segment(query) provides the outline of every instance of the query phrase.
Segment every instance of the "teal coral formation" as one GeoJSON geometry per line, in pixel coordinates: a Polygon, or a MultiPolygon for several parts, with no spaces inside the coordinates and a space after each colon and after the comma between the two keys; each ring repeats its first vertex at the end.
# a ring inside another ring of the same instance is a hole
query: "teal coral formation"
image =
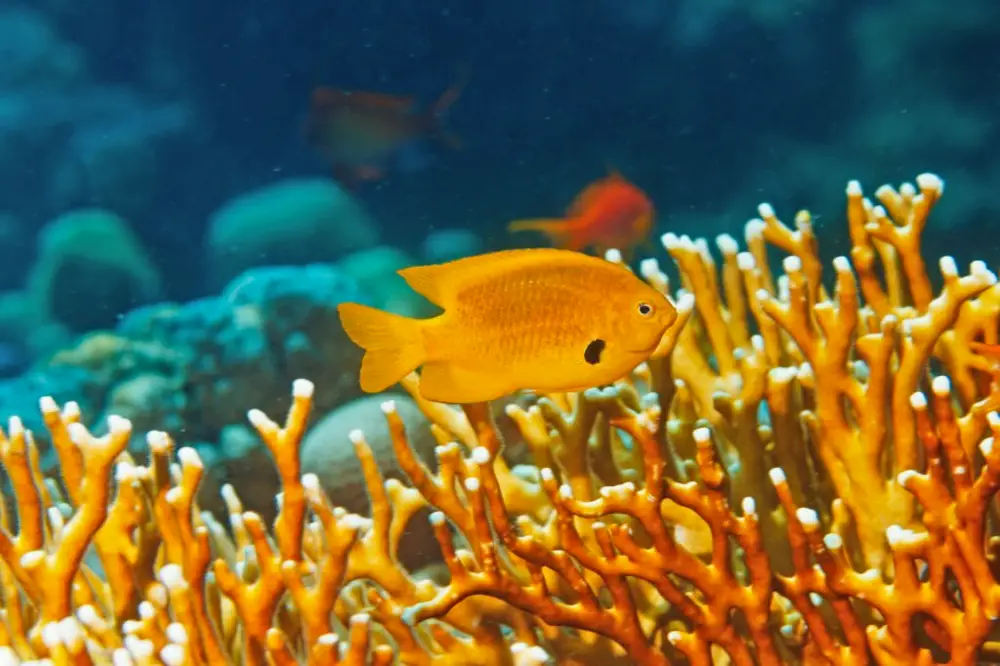
{"type": "Polygon", "coordinates": [[[281,410],[288,398],[277,388],[304,374],[320,377],[327,387],[320,409],[329,409],[359,393],[352,373],[361,356],[348,344],[337,319],[336,306],[344,300],[369,300],[352,279],[332,266],[311,266],[260,268],[245,272],[230,283],[220,295],[180,305],[168,303],[148,306],[129,312],[114,329],[89,334],[21,377],[0,383],[0,412],[4,416],[25,414],[30,428],[43,433],[40,423],[31,421],[31,402],[41,392],[62,400],[75,400],[99,432],[108,412],[128,417],[135,425],[138,443],[146,430],[167,428],[173,431],[184,431],[192,442],[215,443],[226,426],[239,421],[245,404],[260,404],[281,410]]]}

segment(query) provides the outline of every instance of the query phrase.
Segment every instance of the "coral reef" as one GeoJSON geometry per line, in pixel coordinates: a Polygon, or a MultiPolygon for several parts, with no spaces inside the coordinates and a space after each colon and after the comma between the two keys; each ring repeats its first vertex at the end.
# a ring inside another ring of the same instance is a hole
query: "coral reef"
{"type": "MultiPolygon", "coordinates": [[[[49,395],[61,402],[72,399],[80,405],[86,424],[103,431],[109,414],[130,419],[135,431],[133,446],[142,448],[146,431],[160,429],[185,433],[186,441],[212,462],[211,473],[225,479],[230,460],[248,463],[238,445],[246,429],[238,424],[248,404],[281,410],[289,403],[285,388],[297,376],[308,375],[325,387],[317,407],[323,413],[359,394],[355,376],[361,353],[348,343],[337,318],[336,305],[345,300],[369,300],[352,279],[330,266],[258,268],[236,277],[220,295],[183,304],[164,303],[137,309],[125,315],[113,330],[96,332],[63,349],[25,375],[0,383],[0,411],[4,418],[18,414],[45,441],[45,433],[33,402],[40,395],[49,395]]],[[[269,506],[276,485],[254,502],[254,507],[269,506]]],[[[43,462],[47,470],[56,461],[45,455],[43,462]]],[[[269,478],[273,474],[270,464],[265,462],[269,478]]]]}
{"type": "Polygon", "coordinates": [[[227,202],[211,216],[206,238],[206,265],[210,266],[213,280],[221,284],[247,269],[264,264],[281,265],[332,261],[351,251],[374,246],[378,240],[378,229],[376,223],[353,197],[330,180],[321,178],[293,178],[283,180],[241,195],[227,202]]]}
{"type": "Polygon", "coordinates": [[[164,431],[148,433],[148,462],[127,454],[133,424],[109,415],[109,434],[96,438],[80,421],[80,406],[41,399],[41,409],[64,483],[41,479],[36,442],[15,417],[0,442],[0,456],[16,491],[16,515],[0,515],[0,584],[3,590],[0,661],[43,659],[69,664],[623,664],[968,664],[1000,658],[993,625],[998,609],[994,495],[1000,487],[1000,389],[996,365],[971,351],[973,341],[997,343],[1000,285],[983,263],[975,262],[963,277],[950,257],[940,259],[940,289],[931,284],[919,239],[944,184],[926,173],[913,184],[879,188],[871,201],[854,181],[846,189],[852,252],[833,261],[833,280],[826,284],[810,217],[804,211],[786,226],[766,204],[746,227],[746,252],[728,235],[716,240],[723,259],[718,266],[705,240],[667,235],[663,243],[679,269],[681,287],[675,291],[654,259],[640,269],[647,281],[676,297],[680,317],[650,361],[613,386],[507,406],[532,461],[513,465],[489,405],[454,407],[424,401],[415,374],[402,382],[438,440],[433,461],[421,460],[409,443],[414,434],[391,399],[381,404],[394,454],[409,482],[383,478],[363,429],[349,432],[370,500],[369,516],[332,505],[315,474],[303,474],[299,452],[315,393],[312,381],[297,380],[284,425],[253,409],[247,417],[273,457],[282,485],[272,526],[244,507],[234,488],[224,487],[229,529],[194,501],[206,466],[193,448],[178,449],[164,431]],[[400,564],[400,538],[426,508],[442,555],[441,565],[413,572],[400,564]],[[773,274],[766,257],[775,250],[785,253],[782,276],[773,274]]]}

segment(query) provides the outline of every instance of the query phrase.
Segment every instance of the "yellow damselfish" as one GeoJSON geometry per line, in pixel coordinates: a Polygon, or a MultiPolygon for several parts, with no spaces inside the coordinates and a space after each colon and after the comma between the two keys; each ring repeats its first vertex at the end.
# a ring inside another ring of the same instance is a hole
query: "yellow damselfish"
{"type": "Polygon", "coordinates": [[[621,265],[577,252],[557,249],[525,249],[494,252],[436,265],[409,267],[398,272],[412,288],[443,310],[443,314],[427,319],[407,318],[355,303],[343,303],[337,308],[347,336],[366,351],[360,368],[360,388],[369,393],[382,391],[422,365],[420,392],[428,400],[459,404],[492,400],[520,389],[541,392],[567,392],[605,385],[621,379],[653,353],[667,328],[677,319],[677,310],[665,296],[621,265]]]}

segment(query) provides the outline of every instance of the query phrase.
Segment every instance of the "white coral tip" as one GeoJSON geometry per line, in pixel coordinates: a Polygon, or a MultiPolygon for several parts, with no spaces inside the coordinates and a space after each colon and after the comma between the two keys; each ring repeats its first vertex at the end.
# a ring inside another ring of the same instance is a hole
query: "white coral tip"
{"type": "Polygon", "coordinates": [[[716,245],[720,252],[727,255],[737,254],[739,246],[735,238],[729,234],[722,234],[716,237],[716,245]]]}
{"type": "Polygon", "coordinates": [[[356,428],[349,431],[348,438],[352,445],[359,446],[365,444],[365,437],[363,431],[360,429],[356,428]]]}
{"type": "Polygon", "coordinates": [[[909,401],[912,408],[916,410],[921,410],[927,408],[927,398],[923,393],[918,391],[910,395],[909,401]]]}
{"type": "Polygon", "coordinates": [[[786,483],[787,479],[786,475],[782,469],[778,467],[775,467],[770,469],[768,473],[772,484],[776,485],[780,485],[786,483]]]}
{"type": "Polygon", "coordinates": [[[175,589],[184,585],[185,581],[182,568],[176,564],[166,564],[159,569],[158,573],[158,577],[161,583],[169,589],[175,589]]]}
{"type": "Polygon", "coordinates": [[[384,414],[388,415],[392,414],[396,412],[396,404],[394,400],[388,400],[381,403],[380,407],[384,414]]]}
{"type": "Polygon", "coordinates": [[[922,190],[929,190],[936,191],[939,195],[944,191],[944,182],[938,175],[931,173],[922,173],[916,177],[917,186],[922,190]]]}
{"type": "Polygon", "coordinates": [[[816,511],[812,509],[803,507],[796,510],[796,515],[800,523],[807,528],[819,526],[819,517],[816,511]]]}
{"type": "Polygon", "coordinates": [[[694,430],[692,434],[694,441],[699,444],[705,444],[711,442],[711,430],[707,427],[699,427],[694,430]]]}
{"type": "Polygon", "coordinates": [[[840,256],[834,257],[833,261],[833,265],[835,270],[840,273],[846,273],[851,271],[851,265],[849,259],[845,256],[840,256]]]}
{"type": "Polygon", "coordinates": [[[266,425],[270,419],[259,409],[250,409],[247,413],[247,419],[255,428],[260,428],[266,425]]]}
{"type": "Polygon", "coordinates": [[[689,292],[685,292],[680,294],[676,302],[676,308],[681,312],[692,310],[695,304],[695,297],[693,293],[689,292]]]}
{"type": "Polygon", "coordinates": [[[160,652],[160,660],[167,666],[183,666],[186,662],[186,651],[184,646],[173,643],[171,643],[164,646],[160,652]]]}
{"type": "Polygon", "coordinates": [[[947,396],[951,390],[951,383],[949,378],[943,375],[939,375],[932,380],[932,389],[935,394],[939,396],[947,396]]]}
{"type": "Polygon", "coordinates": [[[847,196],[852,197],[860,197],[863,191],[861,184],[858,180],[852,180],[847,183],[846,192],[847,196]]]}
{"type": "Polygon", "coordinates": [[[478,465],[487,465],[490,461],[490,452],[484,447],[480,446],[472,450],[471,457],[473,462],[478,465]]]}
{"type": "Polygon", "coordinates": [[[203,463],[199,455],[195,449],[191,447],[184,447],[177,451],[177,456],[182,466],[186,467],[203,468],[203,463]]]}
{"type": "Polygon", "coordinates": [[[300,378],[293,381],[292,386],[292,393],[295,398],[305,399],[309,399],[313,397],[315,389],[315,386],[313,382],[307,379],[300,378]]]}
{"type": "Polygon", "coordinates": [[[800,258],[795,255],[784,257],[782,264],[786,273],[796,273],[802,270],[802,262],[800,258]]]}

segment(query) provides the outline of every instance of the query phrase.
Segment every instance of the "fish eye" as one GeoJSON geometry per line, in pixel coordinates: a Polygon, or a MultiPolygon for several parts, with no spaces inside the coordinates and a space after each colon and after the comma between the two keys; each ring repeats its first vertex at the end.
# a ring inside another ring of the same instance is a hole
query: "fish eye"
{"type": "Polygon", "coordinates": [[[645,317],[651,315],[653,312],[653,306],[648,303],[644,302],[640,302],[637,306],[637,310],[640,315],[645,317]]]}

